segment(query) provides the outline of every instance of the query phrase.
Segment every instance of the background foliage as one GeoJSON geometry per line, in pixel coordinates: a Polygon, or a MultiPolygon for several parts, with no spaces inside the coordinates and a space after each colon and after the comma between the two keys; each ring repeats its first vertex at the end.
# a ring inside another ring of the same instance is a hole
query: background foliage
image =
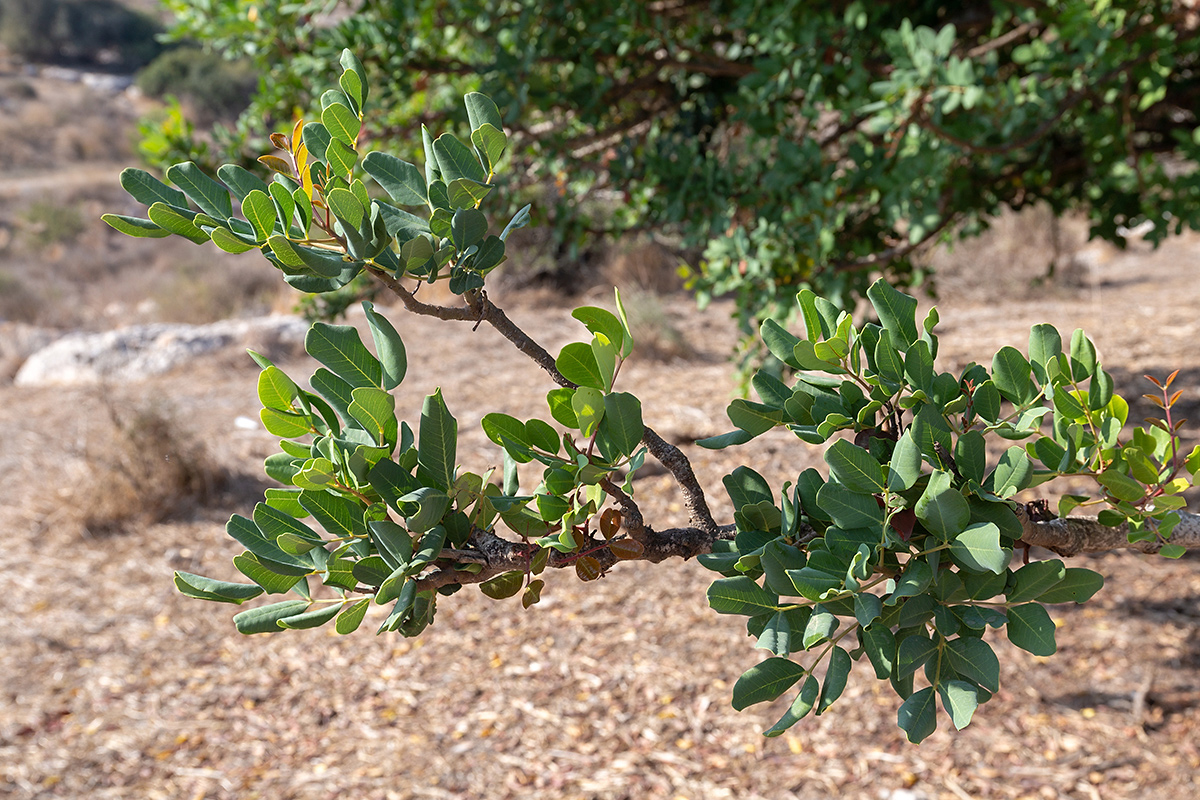
{"type": "Polygon", "coordinates": [[[863,292],[876,270],[899,282],[922,279],[915,257],[921,244],[979,231],[997,210],[1045,201],[1056,211],[1087,207],[1095,234],[1122,244],[1118,227],[1153,220],[1152,241],[1198,221],[1198,178],[1181,164],[1196,158],[1196,16],[1176,0],[939,3],[926,1],[803,3],[792,0],[720,0],[657,5],[629,0],[613,4],[400,0],[247,4],[238,0],[166,0],[177,20],[171,35],[199,39],[218,52],[251,56],[264,79],[240,130],[251,153],[266,121],[285,126],[295,109],[315,109],[322,69],[346,46],[360,55],[379,101],[363,121],[373,145],[403,157],[420,124],[464,131],[458,100],[465,91],[484,90],[505,110],[515,167],[498,191],[511,212],[537,196],[534,223],[554,227],[560,261],[572,259],[599,234],[649,230],[671,235],[692,254],[699,298],[734,291],[747,332],[762,318],[789,316],[795,291],[809,285],[842,306],[863,292]]]}
{"type": "Polygon", "coordinates": [[[161,46],[155,38],[162,29],[152,17],[130,9],[115,0],[0,0],[0,41],[10,53],[26,59],[106,67],[129,70],[144,66],[160,52],[161,46]]]}

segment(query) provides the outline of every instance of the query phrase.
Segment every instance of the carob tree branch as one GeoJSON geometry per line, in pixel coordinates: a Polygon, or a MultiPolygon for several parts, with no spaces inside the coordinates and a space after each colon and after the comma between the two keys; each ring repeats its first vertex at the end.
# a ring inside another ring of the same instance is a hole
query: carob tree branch
{"type": "MultiPolygon", "coordinates": [[[[481,583],[505,572],[529,570],[535,547],[503,538],[491,531],[474,530],[470,541],[475,550],[443,550],[439,560],[482,565],[482,569],[475,571],[457,569],[452,565],[440,566],[417,580],[417,591],[432,590],[448,585],[481,583]]],[[[637,560],[658,563],[674,557],[689,559],[711,551],[714,541],[734,535],[734,525],[724,526],[708,531],[692,527],[674,528],[658,531],[643,525],[636,539],[643,545],[643,553],[637,560]]],[[[583,545],[583,553],[596,559],[605,572],[619,560],[600,540],[590,540],[583,545]]],[[[550,551],[547,568],[571,568],[581,554],[550,551]]]]}
{"type": "MultiPolygon", "coordinates": [[[[400,298],[406,309],[414,313],[450,320],[486,322],[544,370],[556,384],[566,388],[576,388],[576,384],[566,379],[556,367],[555,359],[539,344],[514,323],[482,290],[469,292],[464,295],[465,306],[456,308],[423,304],[396,279],[383,270],[369,265],[368,270],[391,291],[400,298]]],[[[714,535],[718,527],[712,516],[703,491],[685,454],[647,425],[643,433],[643,441],[649,453],[667,469],[681,488],[692,526],[714,535]]]]}
{"type": "MultiPolygon", "coordinates": [[[[1043,547],[1065,557],[1113,550],[1128,549],[1150,554],[1158,553],[1164,543],[1157,539],[1133,542],[1128,541],[1128,526],[1108,527],[1100,524],[1095,518],[1076,516],[1038,521],[1027,506],[1018,506],[1017,515],[1022,525],[1023,531],[1020,542],[1027,545],[1043,547]]],[[[1181,520],[1171,534],[1169,543],[1181,545],[1189,549],[1200,547],[1200,515],[1180,512],[1181,520]]],[[[1149,520],[1146,525],[1153,531],[1154,521],[1149,520]]]]}

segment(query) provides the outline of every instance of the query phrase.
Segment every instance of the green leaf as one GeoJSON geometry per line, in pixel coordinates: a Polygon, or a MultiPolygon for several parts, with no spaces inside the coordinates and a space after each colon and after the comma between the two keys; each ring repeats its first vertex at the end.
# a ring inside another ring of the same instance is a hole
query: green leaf
{"type": "Polygon", "coordinates": [[[726,410],[731,421],[736,427],[749,433],[752,437],[760,435],[782,423],[783,419],[783,410],[752,402],[738,397],[732,401],[726,410]]]}
{"type": "Polygon", "coordinates": [[[322,123],[332,136],[350,147],[354,147],[356,140],[361,129],[361,122],[353,111],[348,107],[339,103],[333,103],[324,108],[321,114],[322,123]]]}
{"type": "Polygon", "coordinates": [[[999,545],[999,529],[994,523],[977,523],[970,526],[954,537],[951,543],[951,555],[966,568],[977,572],[988,571],[998,574],[1005,572],[1010,556],[999,545]]]}
{"type": "Polygon", "coordinates": [[[310,605],[308,601],[302,600],[288,600],[244,611],[234,616],[233,620],[237,630],[243,634],[270,633],[277,632],[282,629],[278,621],[295,615],[310,605]]]}
{"type": "Polygon", "coordinates": [[[255,246],[246,242],[223,227],[219,227],[212,230],[209,235],[213,243],[220,249],[225,252],[233,254],[240,254],[256,248],[255,246]]]}
{"type": "Polygon", "coordinates": [[[990,479],[990,487],[993,492],[1001,497],[1007,498],[1028,487],[1033,474],[1033,465],[1025,449],[1014,445],[1007,450],[1001,457],[990,479]]]}
{"type": "Polygon", "coordinates": [[[446,537],[446,529],[439,525],[424,533],[419,542],[419,548],[415,553],[408,569],[410,575],[417,574],[427,565],[440,556],[446,537]]]}
{"type": "Polygon", "coordinates": [[[1009,603],[1022,603],[1038,599],[1045,593],[1062,582],[1068,571],[1060,560],[1047,560],[1024,565],[1013,574],[1012,583],[1013,588],[1005,594],[1009,603]]]}
{"type": "Polygon", "coordinates": [[[1031,380],[1031,366],[1017,349],[1006,345],[1000,349],[993,358],[992,367],[992,381],[1003,396],[1015,405],[1030,402],[1035,394],[1031,380]]]}
{"type": "Polygon", "coordinates": [[[174,582],[178,590],[185,595],[191,598],[238,604],[263,594],[263,589],[259,586],[221,581],[177,570],[174,574],[174,582]]]}
{"type": "Polygon", "coordinates": [[[590,344],[578,342],[573,342],[564,346],[555,363],[558,370],[567,380],[580,386],[590,387],[601,391],[605,390],[604,379],[590,344]]]}
{"type": "Polygon", "coordinates": [[[482,241],[487,233],[488,226],[486,218],[483,213],[474,208],[461,208],[454,212],[451,224],[451,237],[455,246],[462,251],[482,241]]]}
{"type": "Polygon", "coordinates": [[[882,602],[879,596],[865,592],[861,592],[854,595],[854,614],[856,620],[864,629],[882,614],[882,602]]]}
{"type": "Polygon", "coordinates": [[[164,230],[187,239],[197,244],[203,244],[209,241],[210,236],[193,223],[194,216],[189,211],[187,216],[175,208],[162,203],[156,203],[148,209],[148,215],[153,223],[164,230]]]}
{"type": "Polygon", "coordinates": [[[242,213],[255,229],[257,242],[265,242],[273,232],[277,221],[275,204],[267,194],[256,189],[250,192],[242,201],[242,213]]]}
{"type": "Polygon", "coordinates": [[[373,520],[368,523],[371,540],[375,545],[380,554],[393,569],[407,565],[412,558],[413,552],[412,537],[404,528],[390,520],[373,520]]]}
{"type": "Polygon", "coordinates": [[[379,387],[382,380],[382,365],[363,344],[357,330],[350,326],[337,326],[315,321],[305,336],[305,348],[308,353],[352,387],[379,387]]]}
{"type": "Polygon", "coordinates": [[[366,209],[358,197],[348,189],[338,187],[327,191],[327,202],[330,209],[337,218],[357,231],[362,227],[362,223],[366,214],[366,209]]]}
{"type": "Polygon", "coordinates": [[[893,605],[901,598],[922,594],[933,581],[933,571],[927,560],[915,559],[907,562],[903,573],[887,601],[886,605],[893,605]]]}
{"type": "Polygon", "coordinates": [[[349,180],[357,159],[357,153],[339,139],[333,138],[328,144],[324,153],[324,157],[332,173],[344,180],[349,180]]]}
{"type": "MultiPolygon", "coordinates": [[[[362,507],[354,500],[326,490],[303,490],[298,498],[300,503],[326,531],[337,537],[346,538],[366,533],[362,507]]],[[[320,537],[309,536],[303,530],[296,533],[312,542],[321,543],[320,537]]]]}
{"type": "Polygon", "coordinates": [[[817,601],[827,591],[840,588],[844,582],[845,575],[829,573],[814,567],[807,566],[800,569],[789,569],[785,572],[795,588],[795,593],[809,600],[817,601]]]}
{"type": "Polygon", "coordinates": [[[888,473],[887,484],[888,490],[893,492],[904,491],[912,487],[920,477],[922,473],[923,463],[921,451],[913,437],[910,429],[905,431],[898,441],[893,451],[888,473]]]}
{"type": "Polygon", "coordinates": [[[435,393],[426,397],[423,405],[419,428],[418,447],[418,463],[440,488],[448,492],[452,486],[456,457],[457,433],[457,422],[448,410],[439,388],[435,393]]]}
{"type": "Polygon", "coordinates": [[[481,591],[487,596],[496,600],[504,599],[516,595],[522,588],[524,581],[524,571],[508,571],[480,584],[481,591]]]}
{"type": "Polygon", "coordinates": [[[499,238],[505,242],[512,231],[525,226],[529,223],[531,216],[530,212],[531,204],[527,204],[517,212],[503,230],[499,238]]]}
{"type": "Polygon", "coordinates": [[[954,460],[959,473],[966,479],[982,484],[985,478],[986,468],[986,443],[983,434],[976,430],[971,430],[960,435],[955,445],[954,460]]]}
{"type": "Polygon", "coordinates": [[[994,693],[999,690],[999,662],[990,646],[979,638],[958,638],[948,642],[944,651],[950,667],[963,677],[975,682],[988,691],[994,693]]]}
{"type": "Polygon", "coordinates": [[[1000,418],[1001,398],[998,390],[992,381],[988,380],[976,387],[972,394],[972,404],[976,417],[990,423],[996,423],[1000,418]]]}
{"type": "Polygon", "coordinates": [[[432,529],[440,523],[451,504],[451,499],[446,492],[433,487],[423,486],[400,498],[400,502],[417,504],[417,513],[408,513],[405,518],[408,528],[415,534],[421,534],[432,529]]]}
{"type": "Polygon", "coordinates": [[[407,366],[406,349],[400,336],[389,320],[376,312],[371,302],[363,301],[363,307],[382,370],[382,388],[388,390],[396,388],[403,380],[406,374],[407,366]]]}
{"type": "Polygon", "coordinates": [[[376,387],[359,387],[352,390],[353,400],[349,408],[350,413],[373,437],[376,444],[382,446],[394,443],[397,435],[398,426],[395,414],[395,398],[389,393],[376,387]]]}
{"type": "Polygon", "coordinates": [[[272,235],[267,242],[272,252],[284,266],[297,270],[308,270],[323,278],[333,279],[338,278],[347,265],[340,257],[299,246],[281,235],[272,235]]]}
{"type": "Polygon", "coordinates": [[[826,710],[840,697],[844,690],[853,664],[851,657],[841,646],[834,646],[830,656],[818,707],[816,712],[818,716],[826,710]]]}
{"type": "Polygon", "coordinates": [[[263,408],[260,412],[260,419],[265,429],[273,435],[289,439],[302,437],[312,432],[312,421],[310,416],[281,411],[271,408],[263,408]]]}
{"type": "Polygon", "coordinates": [[[330,604],[324,607],[280,619],[277,623],[279,627],[287,629],[309,629],[321,626],[335,617],[340,610],[342,606],[330,604]]]}
{"type": "Polygon", "coordinates": [[[745,672],[737,681],[733,690],[732,704],[735,710],[743,710],[751,705],[775,699],[801,679],[807,673],[803,667],[787,659],[776,657],[768,659],[745,672]]]}
{"type": "Polygon", "coordinates": [[[764,589],[746,575],[737,577],[717,579],[709,588],[707,594],[709,605],[718,613],[751,616],[767,613],[773,613],[778,610],[779,602],[778,596],[764,589]]]}
{"type": "Polygon", "coordinates": [[[475,209],[486,196],[491,192],[494,187],[488,184],[482,184],[463,178],[451,182],[447,188],[447,199],[452,209],[475,209]]]}
{"type": "Polygon", "coordinates": [[[344,609],[339,615],[335,624],[335,629],[338,634],[345,635],[352,633],[359,627],[364,618],[370,603],[370,598],[364,598],[344,609]]]}
{"type": "Polygon", "coordinates": [[[912,694],[901,706],[898,712],[897,723],[900,728],[905,731],[908,739],[911,743],[918,744],[930,735],[936,730],[936,715],[935,692],[933,687],[928,687],[912,694]]]}
{"type": "Polygon", "coordinates": [[[633,394],[619,392],[605,395],[603,400],[604,406],[604,416],[600,423],[600,432],[621,456],[629,456],[638,448],[645,432],[640,401],[633,394]]]}
{"type": "Polygon", "coordinates": [[[763,733],[764,736],[771,737],[778,736],[804,718],[813,708],[818,698],[819,682],[814,676],[809,675],[802,686],[800,691],[787,711],[772,727],[763,733]]]}
{"type": "Polygon", "coordinates": [[[233,557],[233,563],[237,569],[270,594],[282,594],[291,590],[304,579],[302,575],[288,574],[281,574],[277,567],[265,563],[261,559],[249,552],[245,552],[233,557]]]}
{"type": "Polygon", "coordinates": [[[876,677],[881,680],[889,679],[896,664],[896,656],[897,646],[895,637],[889,628],[881,624],[875,624],[860,630],[860,634],[863,648],[875,671],[876,677]]]}
{"type": "Polygon", "coordinates": [[[1111,468],[1096,476],[1097,482],[1104,486],[1108,493],[1117,499],[1132,503],[1140,501],[1146,493],[1146,488],[1141,484],[1116,469],[1111,468]]]}
{"type": "Polygon", "coordinates": [[[231,164],[225,164],[217,169],[217,176],[232,192],[240,203],[253,191],[258,191],[266,195],[269,187],[260,178],[239,165],[231,164]]]}
{"type": "Polygon", "coordinates": [[[1114,397],[1114,383],[1112,375],[1100,368],[1093,375],[1089,386],[1088,399],[1088,406],[1090,410],[1097,411],[1105,409],[1114,397]]]}
{"type": "Polygon", "coordinates": [[[576,390],[569,388],[556,388],[547,393],[547,404],[553,419],[565,427],[571,429],[579,429],[579,424],[573,408],[572,402],[576,390]]]}
{"type": "Polygon", "coordinates": [[[913,674],[937,653],[937,645],[933,640],[923,634],[916,634],[904,638],[900,643],[896,657],[895,669],[893,674],[899,677],[906,677],[913,674]]]}
{"type": "Polygon", "coordinates": [[[367,586],[380,587],[392,575],[394,570],[382,556],[372,555],[361,559],[353,563],[352,573],[358,582],[367,586]]]}
{"type": "Polygon", "coordinates": [[[166,177],[181,190],[206,214],[220,221],[228,220],[233,216],[232,203],[228,190],[215,180],[203,172],[195,163],[190,161],[174,165],[166,170],[166,177]]]}
{"type": "Polygon", "coordinates": [[[1081,329],[1076,329],[1072,335],[1070,350],[1070,364],[1072,377],[1077,382],[1081,382],[1091,377],[1095,372],[1098,366],[1096,352],[1094,345],[1081,329]]]}
{"type": "Polygon", "coordinates": [[[120,173],[119,180],[122,187],[127,192],[136,200],[146,206],[150,206],[160,202],[169,205],[183,208],[187,208],[187,200],[185,195],[180,191],[165,184],[144,170],[133,168],[126,168],[120,173]]]}
{"type": "Polygon", "coordinates": [[[437,161],[437,167],[444,182],[449,183],[460,178],[466,178],[482,184],[487,183],[487,174],[476,155],[465,145],[451,134],[445,133],[432,142],[433,151],[437,161]]]}
{"type": "Polygon", "coordinates": [[[344,71],[339,83],[350,99],[356,103],[360,111],[364,106],[368,96],[369,88],[366,78],[366,72],[361,62],[350,49],[345,48],[340,55],[339,62],[344,71]],[[346,88],[348,82],[351,88],[346,88]]]}
{"type": "Polygon", "coordinates": [[[1055,639],[1055,625],[1044,607],[1036,602],[1010,607],[1007,611],[1007,620],[1006,632],[1011,643],[1034,655],[1043,656],[1053,655],[1057,650],[1055,639]]]}
{"type": "Polygon", "coordinates": [[[101,216],[101,220],[119,232],[131,236],[139,238],[163,238],[168,236],[172,233],[161,228],[151,220],[109,213],[101,216]]]}
{"type": "Polygon", "coordinates": [[[289,554],[280,549],[275,542],[276,535],[297,527],[301,536],[306,530],[311,538],[319,538],[311,529],[280,511],[260,503],[255,509],[255,515],[258,519],[253,521],[236,514],[232,516],[226,526],[226,533],[240,543],[261,560],[275,562],[289,568],[284,574],[304,575],[312,569],[312,557],[289,554]],[[257,520],[266,520],[260,525],[257,520]],[[278,527],[271,526],[278,521],[278,527]]]}
{"type": "Polygon", "coordinates": [[[526,421],[525,425],[526,439],[530,445],[552,454],[557,454],[561,448],[561,444],[557,431],[547,423],[537,418],[526,421]]]}
{"type": "Polygon", "coordinates": [[[937,470],[932,473],[922,495],[913,507],[917,517],[934,535],[945,541],[964,530],[970,519],[970,508],[959,490],[951,487],[952,475],[948,472],[937,470]]]}
{"type": "Polygon", "coordinates": [[[534,456],[527,436],[526,427],[521,421],[512,416],[496,412],[484,416],[480,424],[490,440],[504,448],[510,457],[520,463],[527,463],[533,460],[534,456]]]}
{"type": "Polygon", "coordinates": [[[597,429],[598,425],[602,422],[605,411],[604,396],[600,390],[589,387],[581,387],[575,390],[571,398],[572,410],[577,421],[579,429],[584,436],[591,436],[597,429]]]}
{"type": "Polygon", "coordinates": [[[762,630],[758,635],[755,649],[764,649],[777,656],[787,656],[791,650],[791,640],[792,632],[787,611],[777,611],[765,624],[762,630]]]}
{"type": "Polygon", "coordinates": [[[939,684],[938,691],[941,698],[943,707],[951,719],[957,730],[962,730],[969,724],[975,711],[979,704],[977,687],[965,681],[955,680],[949,680],[939,684]]]}
{"type": "Polygon", "coordinates": [[[483,125],[488,124],[499,130],[503,128],[502,118],[496,103],[487,95],[477,92],[471,92],[464,95],[464,101],[468,116],[469,125],[472,131],[479,130],[483,125]]]}
{"type": "Polygon", "coordinates": [[[617,348],[622,352],[622,357],[629,354],[624,348],[626,339],[624,327],[619,319],[613,314],[607,310],[595,307],[579,307],[572,312],[572,317],[583,323],[587,330],[593,334],[602,334],[617,348]]]}
{"type": "Polygon", "coordinates": [[[480,159],[484,164],[488,172],[494,173],[499,162],[503,155],[507,145],[507,138],[502,129],[485,122],[481,127],[473,131],[471,135],[471,140],[480,159]]]}
{"type": "Polygon", "coordinates": [[[1065,576],[1062,581],[1047,591],[1042,593],[1037,599],[1040,603],[1048,604],[1072,602],[1079,603],[1085,602],[1104,586],[1104,577],[1098,573],[1084,568],[1067,568],[1065,576]]]}
{"type": "Polygon", "coordinates": [[[862,528],[876,530],[881,528],[883,523],[883,510],[874,496],[854,492],[834,482],[828,482],[817,493],[817,502],[821,511],[825,512],[838,527],[847,530],[862,528]]]}
{"type": "Polygon", "coordinates": [[[1048,382],[1047,365],[1062,353],[1062,342],[1060,334],[1053,325],[1043,323],[1033,326],[1030,333],[1029,346],[1029,355],[1032,367],[1038,382],[1044,385],[1048,382]]]}
{"type": "Polygon", "coordinates": [[[868,288],[867,295],[885,329],[890,335],[892,340],[906,349],[917,341],[919,337],[916,321],[917,300],[900,292],[881,277],[868,288]]]}
{"type": "Polygon", "coordinates": [[[760,330],[761,338],[773,355],[788,366],[794,369],[799,369],[800,365],[796,360],[794,354],[795,347],[801,340],[786,330],[774,320],[769,318],[762,323],[760,330]]]}
{"type": "Polygon", "coordinates": [[[428,204],[427,185],[418,168],[407,162],[386,153],[376,151],[370,153],[363,159],[362,166],[397,204],[408,206],[428,204]]]}
{"type": "Polygon", "coordinates": [[[744,444],[752,440],[755,436],[741,429],[737,429],[728,433],[697,440],[695,442],[696,445],[706,449],[718,450],[733,446],[744,444]]]}
{"type": "Polygon", "coordinates": [[[881,465],[867,451],[844,439],[839,439],[827,450],[824,457],[831,469],[831,477],[852,491],[867,494],[881,493],[885,487],[881,465]]]}
{"type": "Polygon", "coordinates": [[[818,604],[813,607],[813,612],[810,616],[802,637],[802,645],[805,650],[810,649],[816,645],[829,640],[839,627],[837,617],[826,609],[823,605],[818,604]]]}

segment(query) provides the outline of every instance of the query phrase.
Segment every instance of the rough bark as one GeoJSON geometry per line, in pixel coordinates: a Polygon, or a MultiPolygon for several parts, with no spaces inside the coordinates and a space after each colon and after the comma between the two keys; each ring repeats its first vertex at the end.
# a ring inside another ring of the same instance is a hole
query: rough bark
{"type": "MultiPolygon", "coordinates": [[[[1164,543],[1157,540],[1132,542],[1128,540],[1128,525],[1112,528],[1102,525],[1094,518],[1077,516],[1041,521],[1034,521],[1023,507],[1018,507],[1018,515],[1023,527],[1022,542],[1028,545],[1043,547],[1065,557],[1121,549],[1130,549],[1145,553],[1157,553],[1164,543]]],[[[1200,515],[1181,512],[1181,521],[1171,534],[1170,543],[1181,545],[1190,549],[1200,547],[1200,515]]]]}

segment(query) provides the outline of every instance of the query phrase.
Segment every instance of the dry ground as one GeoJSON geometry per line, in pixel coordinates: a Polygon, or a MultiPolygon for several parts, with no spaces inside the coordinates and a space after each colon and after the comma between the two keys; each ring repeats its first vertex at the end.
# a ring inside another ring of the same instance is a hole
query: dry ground
{"type": "MultiPolygon", "coordinates": [[[[1171,562],[1121,553],[1079,560],[1109,577],[1107,587],[1087,607],[1057,607],[1059,654],[1041,660],[998,641],[1004,688],[961,735],[941,729],[918,749],[895,728],[896,701],[859,670],[832,711],[770,741],[759,736],[784,710],[780,702],[735,713],[728,705],[733,681],[759,659],[738,620],[709,612],[703,595],[713,576],[694,563],[624,564],[596,584],[582,584],[567,574],[551,576],[542,604],[525,613],[514,600],[496,604],[471,588],[443,601],[435,625],[416,641],[370,635],[368,627],[346,639],[324,629],[243,639],[228,620],[235,608],[184,599],[170,585],[174,568],[234,579],[230,558],[240,549],[221,530],[229,512],[247,512],[261,492],[260,465],[275,443],[264,431],[238,428],[236,418],[256,416],[255,370],[245,357],[233,353],[142,384],[59,390],[0,386],[0,524],[6,555],[0,575],[0,798],[350,799],[465,798],[894,798],[1179,798],[1200,796],[1200,579],[1194,559],[1171,562]],[[154,409],[177,422],[232,479],[201,508],[181,504],[162,522],[130,521],[104,536],[82,524],[122,483],[121,445],[109,408],[154,409]]],[[[1028,271],[963,260],[995,288],[986,296],[959,291],[948,273],[942,304],[944,368],[988,357],[1002,343],[1023,347],[1030,323],[1088,328],[1123,390],[1139,395],[1138,375],[1180,368],[1186,413],[1200,423],[1200,360],[1197,356],[1200,242],[1192,238],[1096,263],[1083,290],[1028,291],[1028,271]]],[[[820,460],[818,452],[784,435],[765,437],[749,449],[712,454],[686,444],[726,429],[723,408],[733,387],[724,358],[734,338],[724,305],[699,316],[685,297],[664,299],[663,315],[696,349],[686,360],[633,362],[621,380],[644,400],[648,422],[688,450],[721,518],[727,515],[719,477],[740,462],[782,481],[820,460]]],[[[398,404],[415,418],[422,396],[440,384],[464,434],[458,460],[475,471],[497,461],[476,423],[487,410],[545,416],[539,397],[551,384],[490,331],[397,315],[413,363],[398,404]]],[[[553,351],[580,333],[563,300],[515,296],[506,301],[515,320],[553,351]]],[[[71,325],[101,326],[119,280],[96,287],[76,273],[71,325]]],[[[683,518],[667,477],[650,474],[637,484],[649,518],[660,526],[683,518]]],[[[30,287],[45,259],[23,250],[30,287]]],[[[282,364],[300,378],[310,366],[293,355],[282,364]]]]}

